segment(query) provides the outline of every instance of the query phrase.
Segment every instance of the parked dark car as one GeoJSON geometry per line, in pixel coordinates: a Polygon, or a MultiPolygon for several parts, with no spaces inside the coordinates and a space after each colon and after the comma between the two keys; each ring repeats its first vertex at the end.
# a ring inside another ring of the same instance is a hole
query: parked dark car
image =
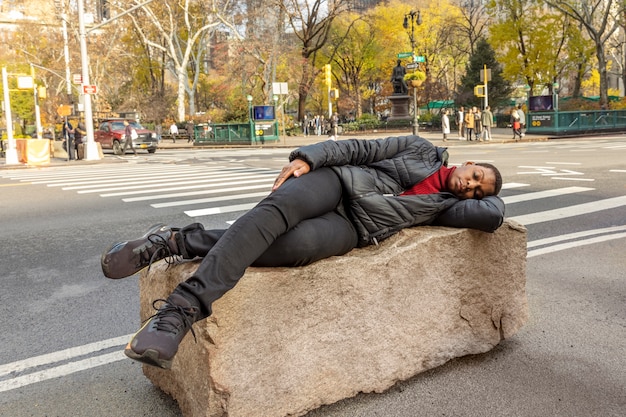
{"type": "MultiPolygon", "coordinates": [[[[124,119],[107,119],[101,121],[99,127],[94,133],[94,140],[101,144],[102,149],[112,149],[116,155],[121,155],[125,141],[124,134],[125,128],[124,123],[124,119]]],[[[131,127],[135,129],[139,137],[133,140],[133,144],[136,149],[144,149],[151,153],[156,152],[158,142],[156,133],[145,128],[135,121],[130,121],[131,127]]]]}

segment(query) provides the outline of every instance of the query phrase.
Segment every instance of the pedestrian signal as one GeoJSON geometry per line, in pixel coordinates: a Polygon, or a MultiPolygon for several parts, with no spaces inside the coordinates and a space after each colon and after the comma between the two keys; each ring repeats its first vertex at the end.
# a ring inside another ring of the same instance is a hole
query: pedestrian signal
{"type": "Polygon", "coordinates": [[[330,92],[330,98],[336,100],[339,98],[339,93],[338,89],[331,89],[330,92]]]}

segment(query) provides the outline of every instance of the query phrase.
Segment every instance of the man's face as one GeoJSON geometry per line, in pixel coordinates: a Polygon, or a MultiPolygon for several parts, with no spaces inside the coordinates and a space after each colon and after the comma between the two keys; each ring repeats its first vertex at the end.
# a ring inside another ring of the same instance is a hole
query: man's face
{"type": "Polygon", "coordinates": [[[494,172],[490,169],[485,167],[476,165],[471,162],[466,162],[464,165],[457,168],[453,171],[448,180],[448,189],[460,199],[482,199],[483,197],[495,194],[495,186],[496,180],[494,172]]]}

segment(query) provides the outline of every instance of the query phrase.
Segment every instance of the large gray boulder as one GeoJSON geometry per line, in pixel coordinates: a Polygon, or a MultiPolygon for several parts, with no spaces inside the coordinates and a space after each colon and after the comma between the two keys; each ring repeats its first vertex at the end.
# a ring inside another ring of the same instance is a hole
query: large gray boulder
{"type": "MultiPolygon", "coordinates": [[[[144,373],[152,382],[177,400],[185,416],[294,416],[363,392],[382,392],[396,383],[461,356],[489,351],[503,339],[514,335],[527,320],[528,314],[525,289],[526,229],[517,223],[507,221],[493,234],[473,230],[438,227],[421,227],[405,230],[379,245],[355,250],[344,256],[331,258],[301,268],[249,268],[237,286],[214,304],[212,317],[194,324],[198,342],[189,334],[182,343],[171,371],[144,366],[144,373]]],[[[195,270],[198,260],[167,268],[165,263],[156,264],[140,277],[141,315],[143,319],[153,314],[152,300],[167,297],[172,289],[195,270]]]]}

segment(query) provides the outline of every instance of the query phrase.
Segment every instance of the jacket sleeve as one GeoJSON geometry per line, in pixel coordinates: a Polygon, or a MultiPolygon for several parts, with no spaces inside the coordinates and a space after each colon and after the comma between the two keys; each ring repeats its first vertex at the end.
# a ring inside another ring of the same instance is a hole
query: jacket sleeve
{"type": "Polygon", "coordinates": [[[301,159],[307,162],[313,170],[321,167],[351,165],[359,166],[362,165],[369,165],[376,162],[391,158],[406,150],[409,146],[413,146],[417,143],[421,146],[426,146],[435,147],[431,143],[422,138],[415,136],[404,136],[373,140],[353,139],[337,141],[326,141],[315,144],[302,147],[295,150],[290,154],[289,160],[301,159]]]}
{"type": "Polygon", "coordinates": [[[461,228],[472,228],[487,232],[494,232],[503,222],[505,211],[505,203],[497,196],[489,196],[480,200],[470,199],[464,200],[460,200],[451,207],[436,218],[433,224],[436,225],[461,228]]]}

